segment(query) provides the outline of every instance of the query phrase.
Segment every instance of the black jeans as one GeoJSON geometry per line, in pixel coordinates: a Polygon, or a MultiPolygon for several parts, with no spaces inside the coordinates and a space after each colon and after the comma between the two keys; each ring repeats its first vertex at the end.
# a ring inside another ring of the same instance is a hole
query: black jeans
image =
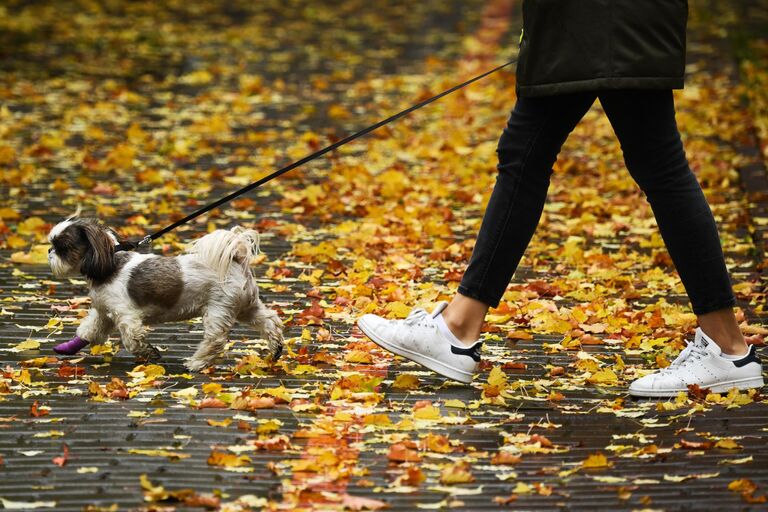
{"type": "Polygon", "coordinates": [[[499,142],[497,151],[499,160],[497,180],[484,216],[473,253],[459,288],[461,294],[481,301],[493,307],[497,306],[540,220],[555,160],[568,135],[598,97],[620,143],[628,170],[646,195],[653,211],[663,239],[692,304],[694,313],[701,314],[733,306],[735,301],[714,218],[699,184],[688,164],[676,124],[673,96],[671,90],[618,90],[598,93],[582,93],[532,98],[519,98],[499,142]]]}

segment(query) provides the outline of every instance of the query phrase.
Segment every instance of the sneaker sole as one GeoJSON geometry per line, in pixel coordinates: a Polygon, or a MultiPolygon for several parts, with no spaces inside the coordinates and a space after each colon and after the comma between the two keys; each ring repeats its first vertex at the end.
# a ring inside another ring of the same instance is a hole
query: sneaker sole
{"type": "Polygon", "coordinates": [[[448,365],[440,361],[411,350],[391,344],[379,337],[366,325],[364,321],[359,320],[358,325],[363,332],[367,336],[378,345],[386,350],[415,362],[447,378],[466,384],[472,383],[474,373],[467,372],[448,365]]]}
{"type": "MultiPolygon", "coordinates": [[[[709,388],[712,393],[724,393],[729,391],[734,388],[741,390],[752,389],[760,389],[765,385],[762,377],[751,378],[729,381],[713,386],[709,388]]],[[[655,390],[632,390],[630,387],[629,394],[636,397],[646,397],[650,398],[657,397],[673,397],[681,392],[688,392],[687,388],[682,389],[668,390],[661,389],[655,390]]]]}

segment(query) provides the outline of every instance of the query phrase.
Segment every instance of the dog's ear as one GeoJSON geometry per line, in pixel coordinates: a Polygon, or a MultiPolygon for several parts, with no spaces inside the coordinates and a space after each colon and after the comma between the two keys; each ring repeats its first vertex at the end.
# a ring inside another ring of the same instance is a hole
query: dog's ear
{"type": "Polygon", "coordinates": [[[114,273],[116,269],[116,265],[114,259],[115,247],[114,242],[106,229],[95,222],[91,221],[79,221],[78,225],[87,243],[85,252],[82,259],[80,270],[83,275],[95,281],[103,281],[114,273]]]}

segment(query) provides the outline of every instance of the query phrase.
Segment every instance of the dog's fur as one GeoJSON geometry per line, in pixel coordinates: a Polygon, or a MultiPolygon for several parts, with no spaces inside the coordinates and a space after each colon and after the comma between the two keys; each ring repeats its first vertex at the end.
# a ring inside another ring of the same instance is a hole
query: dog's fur
{"type": "Polygon", "coordinates": [[[55,276],[60,277],[82,274],[88,280],[92,305],[87,316],[78,327],[76,335],[92,343],[103,343],[114,330],[118,330],[125,348],[141,359],[159,358],[159,352],[147,342],[145,325],[184,320],[202,316],[204,329],[203,340],[186,364],[190,370],[198,371],[210,366],[223,351],[230,330],[237,320],[252,324],[268,340],[269,356],[273,361],[280,357],[283,345],[282,324],[275,312],[265,307],[259,298],[258,289],[249,266],[252,255],[258,252],[258,232],[237,227],[231,230],[217,230],[193,242],[181,256],[167,257],[115,250],[118,240],[116,233],[94,220],[70,218],[56,225],[49,234],[49,263],[55,276]]]}

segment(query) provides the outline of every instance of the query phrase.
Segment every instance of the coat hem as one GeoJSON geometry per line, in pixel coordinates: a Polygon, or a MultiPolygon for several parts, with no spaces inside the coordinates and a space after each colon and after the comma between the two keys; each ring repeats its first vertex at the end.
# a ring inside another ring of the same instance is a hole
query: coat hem
{"type": "Polygon", "coordinates": [[[547,96],[583,92],[597,92],[603,90],[632,89],[682,89],[684,85],[684,77],[610,77],[576,81],[531,85],[522,85],[518,82],[516,86],[517,97],[526,97],[547,96]]]}

